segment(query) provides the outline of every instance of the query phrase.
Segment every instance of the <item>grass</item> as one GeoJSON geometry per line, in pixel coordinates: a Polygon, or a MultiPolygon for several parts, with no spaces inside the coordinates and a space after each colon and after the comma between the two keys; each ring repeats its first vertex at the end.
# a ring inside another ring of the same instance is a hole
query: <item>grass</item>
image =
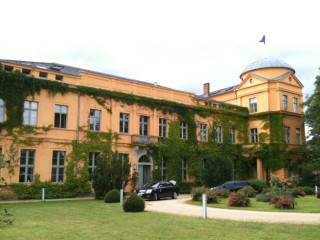
{"type": "Polygon", "coordinates": [[[197,217],[179,216],[168,214],[151,212],[131,213],[124,212],[118,203],[111,204],[107,204],[102,201],[92,200],[80,200],[74,201],[44,202],[0,204],[1,211],[5,207],[17,218],[13,226],[2,226],[0,229],[0,240],[13,239],[98,239],[317,239],[320,234],[319,226],[313,225],[277,224],[246,222],[225,220],[205,219],[197,217]]]}
{"type": "MultiPolygon", "coordinates": [[[[222,198],[220,203],[214,204],[208,204],[208,207],[221,208],[227,209],[244,210],[260,211],[281,212],[289,212],[310,213],[320,213],[320,199],[314,198],[316,197],[310,198],[305,198],[307,197],[303,198],[296,198],[295,201],[296,203],[297,201],[297,205],[295,205],[295,209],[283,209],[275,208],[274,205],[269,205],[269,203],[256,201],[255,198],[250,198],[251,202],[251,206],[249,207],[238,207],[228,206],[228,198],[223,199],[222,198]]],[[[193,201],[189,200],[188,203],[193,205],[197,205],[201,206],[203,202],[199,201],[193,201]]]]}

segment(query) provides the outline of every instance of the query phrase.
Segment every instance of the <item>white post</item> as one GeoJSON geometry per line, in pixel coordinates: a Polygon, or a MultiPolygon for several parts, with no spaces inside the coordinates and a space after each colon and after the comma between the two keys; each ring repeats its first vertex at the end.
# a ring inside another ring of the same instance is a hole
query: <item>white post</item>
{"type": "Polygon", "coordinates": [[[207,198],[205,192],[203,195],[202,193],[202,197],[203,211],[203,218],[206,219],[207,217],[207,198]]]}
{"type": "Polygon", "coordinates": [[[315,189],[315,196],[317,194],[318,188],[316,184],[315,189]]]}
{"type": "Polygon", "coordinates": [[[42,202],[46,201],[45,200],[45,188],[42,188],[42,202]]]}
{"type": "Polygon", "coordinates": [[[124,205],[123,204],[123,189],[121,189],[120,192],[120,206],[124,205]]]}

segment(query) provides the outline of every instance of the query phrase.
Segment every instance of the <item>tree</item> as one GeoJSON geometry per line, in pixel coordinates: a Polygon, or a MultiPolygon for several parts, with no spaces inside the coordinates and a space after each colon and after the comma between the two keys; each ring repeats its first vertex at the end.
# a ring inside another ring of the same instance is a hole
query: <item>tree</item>
{"type": "Polygon", "coordinates": [[[302,163],[300,166],[307,170],[315,175],[318,175],[320,170],[320,76],[318,75],[314,84],[315,86],[315,91],[306,101],[302,103],[302,106],[307,108],[303,115],[305,122],[310,128],[309,134],[308,136],[310,139],[307,144],[307,148],[305,153],[303,154],[303,158],[301,159],[302,163]]]}
{"type": "Polygon", "coordinates": [[[95,198],[98,199],[103,199],[108,189],[108,185],[110,181],[110,170],[107,166],[107,159],[105,155],[99,154],[99,156],[97,158],[97,165],[93,173],[93,182],[92,187],[94,188],[95,192],[95,198]]]}
{"type": "Polygon", "coordinates": [[[229,159],[224,159],[218,156],[214,156],[211,158],[206,160],[205,165],[205,170],[203,174],[203,179],[206,186],[211,187],[219,185],[223,183],[232,179],[232,163],[229,159]]]}
{"type": "Polygon", "coordinates": [[[0,154],[0,185],[5,184],[7,184],[5,178],[7,176],[3,176],[1,173],[2,169],[7,169],[7,174],[9,175],[14,173],[14,168],[17,166],[20,159],[18,150],[12,144],[7,154],[6,155],[0,154]]]}

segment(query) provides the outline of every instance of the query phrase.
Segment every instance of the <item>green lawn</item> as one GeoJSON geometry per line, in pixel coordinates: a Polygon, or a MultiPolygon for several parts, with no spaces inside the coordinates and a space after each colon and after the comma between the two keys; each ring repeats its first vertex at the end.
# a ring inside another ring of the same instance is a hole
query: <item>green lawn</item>
{"type": "MultiPolygon", "coordinates": [[[[208,204],[208,207],[222,208],[240,210],[266,211],[270,211],[275,212],[275,211],[282,212],[290,212],[311,213],[320,213],[320,199],[318,199],[314,197],[305,197],[303,198],[296,198],[295,201],[296,203],[297,201],[297,205],[295,205],[295,209],[283,209],[275,208],[274,205],[269,205],[269,203],[261,202],[255,200],[255,198],[251,198],[251,206],[249,207],[232,207],[228,206],[228,198],[220,200],[222,201],[216,204],[208,204]]],[[[195,202],[190,200],[191,201],[188,201],[189,204],[198,205],[202,206],[202,202],[200,201],[195,202]]]]}
{"type": "Polygon", "coordinates": [[[204,219],[197,217],[191,217],[149,212],[135,213],[125,213],[118,204],[107,204],[102,201],[92,200],[80,200],[76,201],[69,201],[49,202],[0,204],[1,210],[5,208],[15,215],[16,219],[14,226],[5,226],[0,228],[0,240],[13,239],[81,239],[88,239],[92,240],[97,239],[317,239],[320,235],[320,226],[310,225],[276,224],[245,222],[224,220],[204,219]]]}

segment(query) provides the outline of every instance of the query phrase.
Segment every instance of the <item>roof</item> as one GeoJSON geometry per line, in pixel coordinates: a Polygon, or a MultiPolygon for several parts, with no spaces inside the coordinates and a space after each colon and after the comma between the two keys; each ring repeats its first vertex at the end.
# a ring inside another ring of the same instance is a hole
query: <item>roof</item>
{"type": "Polygon", "coordinates": [[[219,95],[225,93],[232,92],[240,85],[235,85],[230,87],[229,87],[214,91],[210,92],[208,96],[210,97],[211,96],[219,95]]]}
{"type": "Polygon", "coordinates": [[[275,59],[271,59],[265,58],[256,61],[250,64],[244,69],[240,75],[240,76],[247,72],[252,71],[257,69],[270,68],[286,68],[291,69],[295,74],[295,71],[290,65],[286,63],[281,60],[275,59]]]}
{"type": "Polygon", "coordinates": [[[84,71],[85,72],[104,76],[118,78],[120,79],[143,84],[157,86],[165,88],[170,89],[170,88],[159,85],[155,83],[152,83],[136,80],[131,79],[103,73],[95,71],[79,68],[61,64],[57,63],[37,62],[26,61],[12,60],[0,59],[1,62],[6,62],[8,63],[20,65],[28,67],[37,68],[45,70],[54,71],[52,72],[67,74],[76,76],[80,76],[80,71],[84,71]]]}

